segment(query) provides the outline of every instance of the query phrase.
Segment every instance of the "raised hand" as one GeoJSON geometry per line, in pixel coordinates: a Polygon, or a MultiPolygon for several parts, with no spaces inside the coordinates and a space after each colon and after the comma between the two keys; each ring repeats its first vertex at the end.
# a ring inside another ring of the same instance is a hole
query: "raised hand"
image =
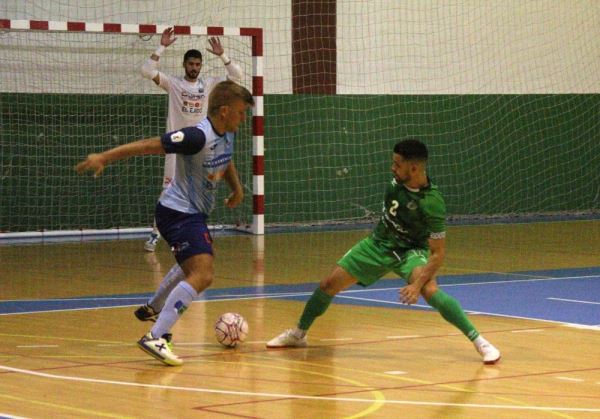
{"type": "Polygon", "coordinates": [[[220,39],[217,37],[212,37],[208,39],[209,45],[210,43],[210,48],[207,48],[208,51],[218,56],[220,56],[224,53],[224,49],[220,42],[220,39]]]}
{"type": "Polygon", "coordinates": [[[174,28],[172,27],[167,27],[163,32],[161,38],[160,44],[166,47],[170,46],[172,44],[176,41],[177,37],[174,36],[174,28]]]}

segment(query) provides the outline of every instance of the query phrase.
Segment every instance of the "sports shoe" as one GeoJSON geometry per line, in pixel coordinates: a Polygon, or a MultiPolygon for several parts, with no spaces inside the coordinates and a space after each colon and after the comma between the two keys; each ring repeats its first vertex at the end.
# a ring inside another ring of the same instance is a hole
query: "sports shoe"
{"type": "Polygon", "coordinates": [[[154,252],[156,248],[158,242],[160,238],[160,234],[157,232],[152,232],[147,240],[144,245],[144,249],[149,252],[154,252]]]}
{"type": "Polygon", "coordinates": [[[490,343],[486,340],[482,338],[477,339],[478,343],[474,342],[475,347],[482,357],[484,364],[488,364],[488,365],[497,363],[501,357],[500,351],[496,348],[490,343]]]}
{"type": "Polygon", "coordinates": [[[142,306],[135,310],[134,315],[141,321],[147,321],[156,322],[157,319],[161,311],[157,312],[152,308],[152,307],[147,304],[146,304],[142,306]]]}
{"type": "Polygon", "coordinates": [[[296,347],[307,347],[307,341],[306,336],[300,338],[295,335],[293,329],[288,329],[276,337],[269,341],[266,345],[267,348],[273,348],[296,347]]]}
{"type": "Polygon", "coordinates": [[[151,332],[149,332],[141,338],[137,343],[140,348],[155,358],[167,365],[172,366],[177,366],[182,365],[183,361],[172,352],[170,341],[166,340],[171,338],[168,333],[159,338],[156,338],[152,336],[151,332]]]}

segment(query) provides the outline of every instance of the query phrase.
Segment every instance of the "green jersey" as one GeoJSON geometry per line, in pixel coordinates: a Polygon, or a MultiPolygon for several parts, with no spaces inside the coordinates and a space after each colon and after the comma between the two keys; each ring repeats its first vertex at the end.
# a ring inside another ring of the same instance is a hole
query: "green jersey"
{"type": "Polygon", "coordinates": [[[371,235],[378,245],[391,250],[399,249],[416,248],[429,249],[428,240],[445,238],[445,229],[446,208],[445,203],[437,187],[430,182],[428,186],[419,190],[411,190],[393,179],[387,188],[384,199],[382,217],[371,235]]]}

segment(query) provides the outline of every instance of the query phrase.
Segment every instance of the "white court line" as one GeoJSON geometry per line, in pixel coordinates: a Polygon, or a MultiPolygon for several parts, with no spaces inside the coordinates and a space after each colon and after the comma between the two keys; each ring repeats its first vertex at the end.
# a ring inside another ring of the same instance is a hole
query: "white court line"
{"type": "MultiPolygon", "coordinates": [[[[247,294],[234,294],[228,295],[228,298],[216,298],[213,300],[194,300],[193,303],[202,303],[261,299],[295,297],[312,295],[312,292],[267,293],[247,296],[247,294]]],[[[481,283],[471,283],[446,284],[442,287],[461,286],[485,285],[492,284],[506,284],[522,282],[528,282],[549,281],[567,279],[591,279],[598,278],[598,274],[588,276],[554,277],[545,278],[493,281],[481,283]]],[[[528,317],[501,314],[479,311],[464,310],[470,314],[479,314],[500,317],[539,321],[573,327],[591,328],[595,330],[598,326],[594,326],[528,317]]],[[[363,293],[377,291],[384,291],[398,289],[395,287],[350,290],[342,291],[336,297],[376,302],[394,305],[406,305],[398,302],[347,296],[342,294],[363,293]]],[[[43,311],[33,311],[13,313],[0,313],[0,316],[43,313],[54,312],[109,309],[118,308],[136,307],[137,304],[84,308],[47,310],[43,311]]],[[[429,305],[423,305],[415,304],[411,306],[432,309],[429,305]]],[[[49,300],[34,300],[38,302],[43,302],[49,300]]],[[[132,297],[129,299],[140,298],[146,298],[144,297],[132,297]]]]}
{"type": "Polygon", "coordinates": [[[558,301],[571,302],[585,304],[589,304],[600,305],[600,302],[585,301],[581,300],[566,299],[560,298],[549,297],[546,299],[551,300],[558,301]]]}
{"type": "MultiPolygon", "coordinates": [[[[511,318],[544,322],[577,328],[596,330],[600,330],[597,326],[584,325],[573,323],[569,323],[561,321],[542,319],[537,318],[495,313],[480,311],[473,311],[465,309],[463,310],[469,314],[486,315],[505,318],[511,318]]],[[[402,305],[406,306],[407,305],[399,302],[364,298],[358,297],[340,296],[339,293],[336,297],[359,300],[362,300],[389,304],[394,305],[402,305]]],[[[433,310],[433,308],[427,305],[414,304],[409,307],[419,307],[433,310]]]]}
{"type": "Polygon", "coordinates": [[[352,338],[327,338],[325,339],[318,339],[322,342],[331,341],[350,341],[354,339],[352,338]]]}
{"type": "Polygon", "coordinates": [[[388,336],[385,338],[390,339],[405,339],[418,338],[423,336],[421,335],[401,335],[397,336],[388,336]]]}
{"type": "Polygon", "coordinates": [[[0,300],[0,303],[7,302],[20,302],[18,303],[27,302],[35,302],[33,303],[41,302],[45,303],[46,302],[83,301],[102,301],[109,300],[107,301],[118,300],[143,300],[147,301],[148,297],[135,297],[92,297],[70,298],[44,299],[17,300],[0,300]]]}
{"type": "MultiPolygon", "coordinates": [[[[402,303],[398,301],[390,301],[370,298],[358,297],[354,297],[342,295],[340,295],[341,293],[336,296],[337,297],[347,299],[365,301],[383,303],[387,304],[404,306],[408,307],[410,306],[408,304],[402,303]]],[[[413,304],[409,307],[418,307],[430,309],[434,309],[428,305],[413,304]]]]}
{"type": "MultiPolygon", "coordinates": [[[[18,315],[29,314],[63,312],[93,310],[98,310],[118,308],[136,307],[140,304],[127,304],[125,305],[117,305],[97,307],[74,308],[41,310],[22,312],[4,313],[0,313],[0,316],[18,315]]],[[[292,297],[312,295],[312,292],[301,292],[299,293],[292,293],[269,295],[267,294],[255,296],[247,296],[243,298],[228,298],[209,300],[194,300],[193,303],[207,303],[227,301],[233,301],[248,300],[273,298],[292,297]]],[[[45,302],[49,300],[34,300],[37,302],[45,302]]],[[[147,297],[142,300],[147,302],[147,297]]]]}
{"type": "Polygon", "coordinates": [[[0,365],[0,369],[8,371],[42,378],[71,381],[111,385],[133,387],[158,389],[189,392],[218,394],[270,398],[275,398],[323,401],[367,403],[371,404],[376,403],[380,404],[399,405],[438,406],[446,406],[470,408],[540,411],[585,412],[596,412],[600,413],[600,408],[591,408],[581,407],[577,408],[545,406],[525,406],[465,403],[454,403],[419,401],[389,400],[391,399],[375,400],[368,398],[356,398],[321,396],[312,396],[292,394],[222,390],[207,388],[172,386],[153,384],[147,384],[123,381],[108,380],[50,374],[16,368],[0,365]]]}
{"type": "Polygon", "coordinates": [[[565,381],[579,382],[583,382],[585,380],[581,379],[572,378],[568,377],[559,376],[554,378],[565,381]]]}
{"type": "Polygon", "coordinates": [[[18,345],[17,348],[54,348],[58,347],[58,345],[18,345]]]}

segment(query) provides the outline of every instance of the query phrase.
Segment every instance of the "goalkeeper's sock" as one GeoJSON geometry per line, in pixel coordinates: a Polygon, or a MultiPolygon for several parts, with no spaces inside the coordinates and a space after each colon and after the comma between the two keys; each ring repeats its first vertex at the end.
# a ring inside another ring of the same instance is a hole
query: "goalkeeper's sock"
{"type": "Polygon", "coordinates": [[[440,313],[444,319],[459,329],[470,341],[474,341],[479,335],[473,324],[468,319],[459,302],[455,299],[441,290],[438,290],[432,295],[428,301],[428,303],[440,313]]]}
{"type": "Polygon", "coordinates": [[[306,304],[303,312],[298,324],[298,328],[304,331],[308,330],[316,318],[323,314],[327,309],[333,298],[324,292],[321,288],[317,288],[312,295],[306,304]]]}

